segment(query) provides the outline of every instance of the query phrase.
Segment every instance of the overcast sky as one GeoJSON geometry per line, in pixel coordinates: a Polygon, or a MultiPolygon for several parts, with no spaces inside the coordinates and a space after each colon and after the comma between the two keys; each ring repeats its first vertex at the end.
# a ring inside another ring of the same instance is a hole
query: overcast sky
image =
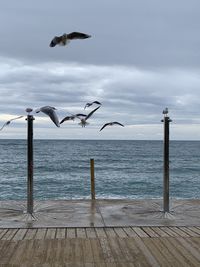
{"type": "MultiPolygon", "coordinates": [[[[97,100],[102,103],[101,108],[88,120],[90,124],[85,128],[81,128],[77,121],[64,123],[60,128],[56,127],[45,114],[34,114],[34,138],[83,139],[163,139],[162,111],[165,107],[169,107],[169,115],[172,120],[170,132],[171,138],[179,140],[188,139],[200,139],[200,36],[199,32],[200,22],[200,0],[170,0],[166,1],[154,0],[59,0],[55,1],[45,0],[1,0],[0,9],[0,90],[1,94],[0,103],[0,124],[3,125],[7,120],[20,115],[26,115],[25,110],[28,106],[34,109],[48,105],[56,107],[60,119],[71,113],[89,113],[96,105],[84,110],[85,103],[97,100]],[[49,44],[52,38],[73,31],[79,31],[92,35],[90,39],[72,41],[65,47],[58,47],[50,48],[49,44]],[[107,127],[101,133],[99,130],[103,124],[112,121],[118,121],[126,127],[107,127]]],[[[0,133],[0,138],[26,138],[26,122],[23,118],[7,126],[0,133]]]]}

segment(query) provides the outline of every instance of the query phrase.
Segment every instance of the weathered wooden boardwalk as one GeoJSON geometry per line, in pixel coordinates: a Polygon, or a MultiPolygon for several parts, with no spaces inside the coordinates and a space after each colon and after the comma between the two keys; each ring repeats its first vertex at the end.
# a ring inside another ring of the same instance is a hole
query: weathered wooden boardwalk
{"type": "Polygon", "coordinates": [[[4,229],[0,229],[0,267],[15,267],[27,267],[31,266],[38,267],[50,266],[63,267],[63,266],[78,267],[82,266],[87,267],[99,266],[100,267],[106,267],[159,266],[171,266],[176,267],[200,266],[200,227],[195,226],[191,227],[174,227],[176,226],[167,227],[163,226],[159,227],[151,227],[145,226],[143,227],[91,227],[69,228],[60,228],[4,229]]]}

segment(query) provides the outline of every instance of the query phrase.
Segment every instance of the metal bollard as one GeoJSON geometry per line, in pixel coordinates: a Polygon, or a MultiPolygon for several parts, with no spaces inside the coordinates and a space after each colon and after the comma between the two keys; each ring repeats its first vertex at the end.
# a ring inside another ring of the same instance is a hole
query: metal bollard
{"type": "Polygon", "coordinates": [[[28,157],[27,164],[27,213],[32,215],[33,211],[33,123],[34,117],[31,115],[27,115],[27,154],[27,159],[28,157]]]}
{"type": "Polygon", "coordinates": [[[169,212],[169,124],[171,121],[169,117],[167,115],[168,111],[166,108],[167,112],[165,114],[163,110],[164,118],[162,121],[164,124],[164,142],[163,159],[163,206],[164,212],[169,212]]]}

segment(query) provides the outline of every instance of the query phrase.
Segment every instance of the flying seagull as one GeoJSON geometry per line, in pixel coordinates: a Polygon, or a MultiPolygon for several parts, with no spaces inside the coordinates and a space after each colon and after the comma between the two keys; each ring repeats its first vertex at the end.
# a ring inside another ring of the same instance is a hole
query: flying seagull
{"type": "Polygon", "coordinates": [[[100,108],[100,106],[98,107],[93,110],[87,115],[86,116],[83,114],[78,114],[75,116],[81,120],[81,122],[79,124],[83,127],[84,127],[89,124],[86,120],[90,117],[91,117],[94,112],[100,108]]]}
{"type": "Polygon", "coordinates": [[[79,113],[74,115],[72,113],[71,116],[67,116],[62,119],[60,123],[61,124],[66,121],[73,120],[76,118],[82,119],[79,117],[85,117],[88,115],[79,113]]]}
{"type": "Polygon", "coordinates": [[[4,124],[0,129],[0,131],[6,126],[10,124],[11,122],[11,121],[22,118],[23,117],[25,116],[19,116],[17,117],[16,117],[12,119],[11,119],[5,123],[4,124]]]}
{"type": "Polygon", "coordinates": [[[90,103],[86,103],[86,104],[84,108],[85,110],[88,106],[89,107],[94,104],[101,105],[103,105],[98,101],[94,101],[90,103]]]}
{"type": "Polygon", "coordinates": [[[89,38],[92,36],[84,33],[76,32],[72,32],[68,34],[64,33],[63,35],[59,36],[55,36],[50,43],[49,47],[55,47],[57,45],[64,46],[70,42],[71,40],[78,39],[84,39],[89,38]]]}
{"type": "Polygon", "coordinates": [[[42,107],[36,110],[35,112],[37,113],[42,112],[50,117],[50,118],[54,123],[57,127],[60,127],[60,125],[56,112],[55,113],[56,108],[54,107],[49,106],[45,106],[43,107],[42,107]]]}
{"type": "Polygon", "coordinates": [[[110,122],[105,124],[104,124],[100,130],[101,131],[102,130],[107,126],[119,125],[123,127],[124,127],[124,125],[118,122],[110,122]]]}

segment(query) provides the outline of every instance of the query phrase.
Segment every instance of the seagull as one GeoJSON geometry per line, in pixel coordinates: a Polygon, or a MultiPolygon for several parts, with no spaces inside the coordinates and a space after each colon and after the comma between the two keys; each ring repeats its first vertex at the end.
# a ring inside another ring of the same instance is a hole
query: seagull
{"type": "Polygon", "coordinates": [[[73,120],[76,118],[79,118],[80,120],[80,117],[85,117],[88,115],[79,113],[74,115],[72,113],[71,116],[67,116],[61,120],[60,124],[62,124],[64,121],[73,120]]]}
{"type": "Polygon", "coordinates": [[[94,112],[100,108],[100,106],[91,111],[88,115],[83,114],[79,114],[75,116],[81,120],[81,122],[79,124],[83,127],[84,127],[90,123],[86,122],[86,121],[90,116],[91,118],[91,116],[94,112]],[[83,116],[80,116],[81,115],[83,116]]]}
{"type": "Polygon", "coordinates": [[[101,131],[102,130],[107,126],[119,125],[123,127],[124,127],[124,125],[118,122],[110,122],[105,124],[104,124],[100,130],[101,131]]]}
{"type": "Polygon", "coordinates": [[[166,116],[168,113],[168,108],[167,107],[163,110],[163,114],[166,116]]]}
{"type": "Polygon", "coordinates": [[[32,108],[26,108],[25,112],[26,111],[29,115],[33,110],[32,108]]]}
{"type": "Polygon", "coordinates": [[[76,116],[77,115],[70,115],[72,116],[67,116],[60,121],[60,125],[61,124],[66,121],[70,120],[74,120],[76,116]]]}
{"type": "Polygon", "coordinates": [[[92,36],[84,33],[76,32],[72,32],[68,34],[64,33],[63,35],[59,36],[55,36],[50,43],[49,47],[55,47],[57,45],[64,46],[70,42],[71,40],[78,39],[84,39],[89,38],[92,36]]]}
{"type": "Polygon", "coordinates": [[[22,118],[23,117],[25,116],[19,116],[17,117],[16,117],[12,119],[11,119],[5,123],[4,124],[0,129],[0,131],[6,126],[10,124],[11,122],[11,121],[22,118]]]}
{"type": "Polygon", "coordinates": [[[84,108],[85,110],[88,106],[89,107],[94,104],[101,105],[103,105],[98,101],[93,101],[95,102],[87,103],[86,104],[84,108]]]}
{"type": "Polygon", "coordinates": [[[60,127],[60,125],[56,112],[55,113],[56,108],[54,107],[49,106],[45,106],[43,107],[42,107],[36,110],[35,112],[37,113],[42,112],[50,117],[50,118],[54,123],[57,127],[60,127]]]}

